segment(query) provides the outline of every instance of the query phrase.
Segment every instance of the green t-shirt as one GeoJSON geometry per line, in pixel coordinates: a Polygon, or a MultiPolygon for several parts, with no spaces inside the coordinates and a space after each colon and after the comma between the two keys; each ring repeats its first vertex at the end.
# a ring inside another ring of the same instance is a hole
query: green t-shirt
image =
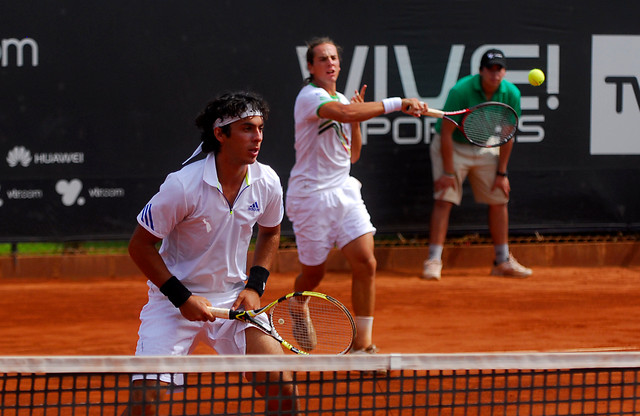
{"type": "MultiPolygon", "coordinates": [[[[479,73],[475,75],[469,75],[459,80],[449,92],[443,111],[455,111],[465,109],[484,102],[491,101],[501,102],[511,106],[520,117],[521,113],[520,100],[521,94],[518,88],[512,83],[503,79],[498,89],[488,101],[481,87],[481,78],[479,73]]],[[[455,142],[470,144],[469,143],[459,129],[455,129],[452,137],[455,142]]],[[[435,127],[436,132],[440,133],[442,121],[441,119],[436,122],[435,127]]],[[[461,121],[462,116],[451,116],[457,122],[461,121]]]]}

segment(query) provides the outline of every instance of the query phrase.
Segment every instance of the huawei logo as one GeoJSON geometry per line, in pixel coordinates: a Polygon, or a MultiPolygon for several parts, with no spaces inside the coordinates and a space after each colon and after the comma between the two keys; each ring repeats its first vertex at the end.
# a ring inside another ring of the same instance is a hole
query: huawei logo
{"type": "Polygon", "coordinates": [[[8,152],[6,159],[7,162],[10,167],[15,167],[19,164],[24,167],[27,167],[32,162],[33,158],[30,151],[23,146],[16,146],[8,152]]]}

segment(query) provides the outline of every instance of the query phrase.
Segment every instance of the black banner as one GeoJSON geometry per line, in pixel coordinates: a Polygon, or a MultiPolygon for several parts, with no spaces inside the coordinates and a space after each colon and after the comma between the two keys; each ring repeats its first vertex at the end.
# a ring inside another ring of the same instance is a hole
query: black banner
{"type": "MultiPolygon", "coordinates": [[[[293,104],[306,70],[303,56],[305,39],[327,34],[343,47],[339,89],[349,96],[364,83],[368,85],[366,100],[379,100],[388,96],[419,96],[433,108],[442,107],[449,88],[462,76],[478,71],[480,57],[487,48],[500,47],[508,57],[507,77],[521,89],[523,114],[509,169],[511,183],[510,222],[512,233],[638,230],[640,223],[640,194],[636,183],[640,178],[640,29],[637,22],[640,6],[632,2],[538,1],[526,6],[510,2],[357,1],[349,2],[122,1],[91,3],[61,0],[4,4],[0,9],[0,241],[128,238],[135,225],[135,217],[170,172],[178,169],[200,141],[193,120],[209,99],[225,90],[250,89],[262,93],[272,107],[259,160],[275,168],[285,187],[293,161],[293,104]],[[546,82],[537,88],[527,84],[527,72],[538,67],[546,73],[546,82]]],[[[428,150],[434,121],[393,114],[362,123],[366,142],[361,159],[351,173],[363,183],[363,197],[380,233],[427,233],[432,201],[432,181],[428,150]]],[[[462,206],[451,211],[451,233],[486,231],[486,207],[476,204],[466,188],[462,206]]],[[[291,234],[290,224],[285,220],[283,234],[291,234]]]]}

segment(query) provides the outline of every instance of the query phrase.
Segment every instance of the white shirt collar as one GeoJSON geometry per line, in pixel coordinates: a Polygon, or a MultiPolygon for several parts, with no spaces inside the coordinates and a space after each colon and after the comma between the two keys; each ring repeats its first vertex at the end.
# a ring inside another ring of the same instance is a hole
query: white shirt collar
{"type": "MultiPolygon", "coordinates": [[[[209,152],[205,160],[204,165],[203,180],[211,186],[221,189],[221,185],[217,176],[216,161],[214,152],[209,152]]],[[[244,185],[250,185],[262,176],[257,160],[256,162],[248,166],[247,172],[244,181],[244,185]]]]}

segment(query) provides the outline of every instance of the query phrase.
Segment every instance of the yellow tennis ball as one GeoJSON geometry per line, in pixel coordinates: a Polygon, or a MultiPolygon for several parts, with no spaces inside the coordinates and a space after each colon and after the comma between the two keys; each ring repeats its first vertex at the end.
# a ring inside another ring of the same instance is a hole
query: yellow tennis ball
{"type": "Polygon", "coordinates": [[[528,75],[528,79],[531,85],[535,86],[539,86],[543,83],[545,79],[545,75],[543,71],[539,69],[536,68],[531,70],[528,75]]]}

